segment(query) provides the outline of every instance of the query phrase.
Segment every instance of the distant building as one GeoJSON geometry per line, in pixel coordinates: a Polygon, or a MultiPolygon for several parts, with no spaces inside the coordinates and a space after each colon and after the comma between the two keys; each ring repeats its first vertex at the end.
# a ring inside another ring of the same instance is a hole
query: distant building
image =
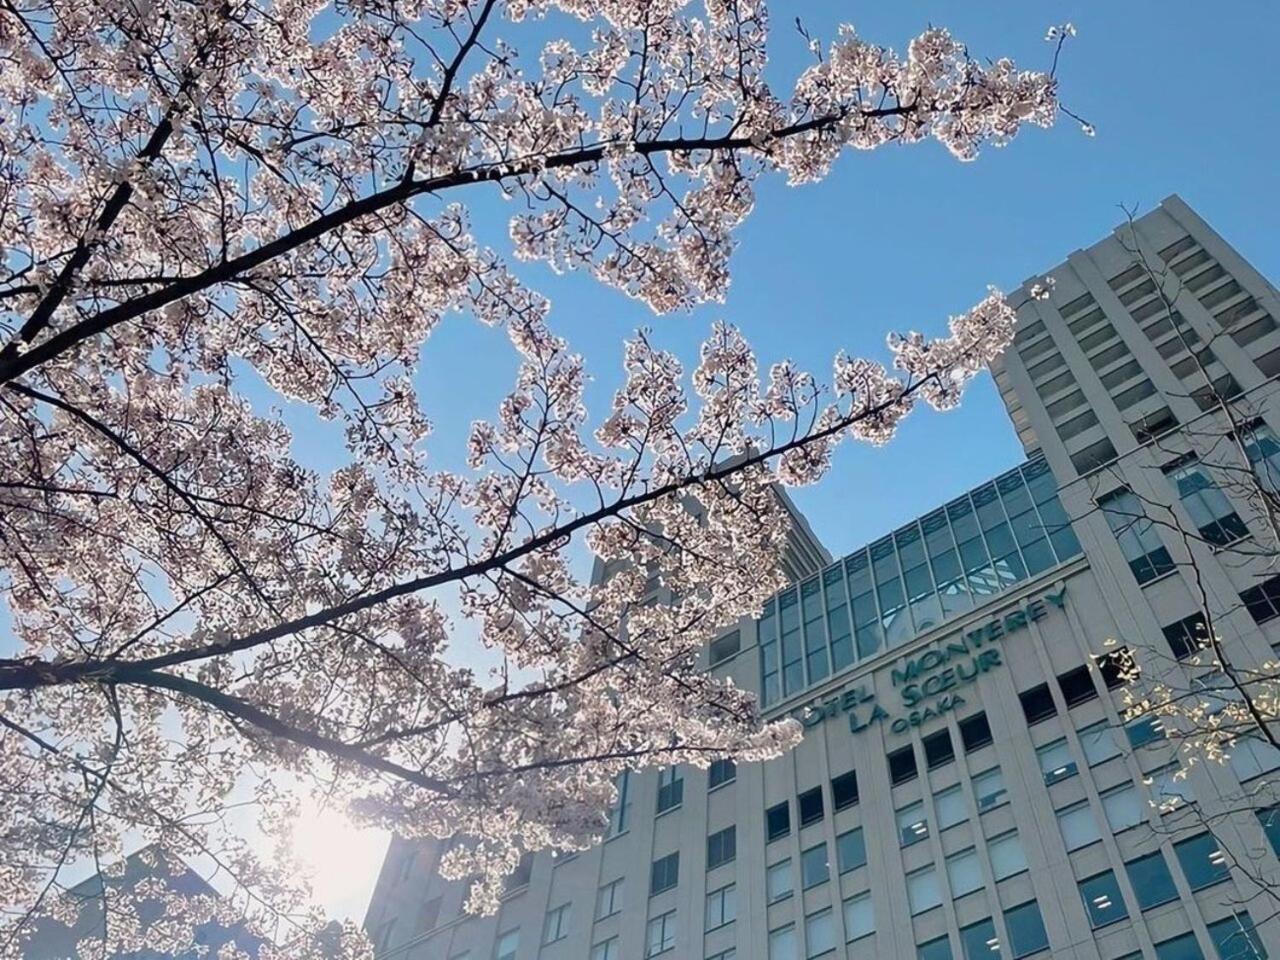
{"type": "Polygon", "coordinates": [[[464,888],[436,873],[441,844],[392,843],[365,922],[385,960],[996,960],[1179,960],[1280,958],[1280,920],[1257,884],[1280,885],[1280,802],[1274,780],[1280,757],[1261,741],[1242,743],[1226,765],[1196,763],[1182,780],[1177,751],[1151,721],[1123,723],[1112,640],[1165,648],[1169,671],[1180,672],[1203,586],[1224,643],[1242,668],[1273,660],[1280,640],[1280,578],[1268,559],[1217,551],[1260,524],[1253,506],[1224,495],[1212,462],[1214,437],[1238,439],[1256,468],[1280,469],[1280,302],[1274,288],[1176,196],[1136,222],[1136,242],[1179,294],[1171,315],[1148,272],[1135,265],[1129,226],[1054,268],[1053,297],[1022,306],[1014,345],[992,371],[1029,460],[833,564],[805,527],[796,532],[811,545],[758,622],[743,622],[707,647],[704,666],[760,692],[767,715],[802,717],[806,736],[796,751],[766,764],[654,771],[624,777],[607,839],[569,858],[539,855],[523,865],[495,918],[463,915],[464,888]],[[1144,519],[1144,503],[1172,510],[1201,540],[1191,544],[1144,519]],[[1210,384],[1249,413],[1244,426],[1222,422],[1210,384]]]}

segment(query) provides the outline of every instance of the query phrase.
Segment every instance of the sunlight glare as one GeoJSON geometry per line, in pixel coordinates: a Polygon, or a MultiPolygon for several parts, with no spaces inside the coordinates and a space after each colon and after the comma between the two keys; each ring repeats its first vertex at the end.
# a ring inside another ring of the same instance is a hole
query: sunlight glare
{"type": "Polygon", "coordinates": [[[311,884],[315,899],[333,918],[349,918],[358,923],[362,921],[389,839],[385,831],[359,827],[352,823],[343,811],[333,806],[322,806],[309,799],[304,802],[298,819],[293,825],[292,856],[311,884]]]}

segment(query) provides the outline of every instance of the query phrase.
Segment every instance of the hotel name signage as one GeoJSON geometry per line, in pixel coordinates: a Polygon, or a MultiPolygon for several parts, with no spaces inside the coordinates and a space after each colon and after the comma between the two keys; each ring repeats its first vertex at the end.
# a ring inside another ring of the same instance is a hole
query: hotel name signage
{"type": "Polygon", "coordinates": [[[1050,609],[1065,607],[1065,585],[1055,593],[1048,593],[925,651],[891,668],[890,680],[900,702],[892,712],[879,702],[867,683],[852,687],[835,695],[812,701],[792,713],[807,728],[813,728],[834,717],[846,715],[851,733],[861,732],[876,724],[888,723],[893,732],[902,733],[954,710],[966,702],[959,690],[976,681],[978,677],[1003,663],[998,641],[1047,616],[1050,609]]]}

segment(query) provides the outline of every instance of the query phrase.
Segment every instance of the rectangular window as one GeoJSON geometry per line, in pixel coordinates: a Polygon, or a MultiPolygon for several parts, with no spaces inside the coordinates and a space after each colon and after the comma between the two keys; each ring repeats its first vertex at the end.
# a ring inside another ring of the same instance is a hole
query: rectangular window
{"type": "Polygon", "coordinates": [[[805,933],[807,957],[813,958],[834,950],[836,946],[836,936],[832,908],[828,908],[805,917],[805,933]]]}
{"type": "Polygon", "coordinates": [[[1178,898],[1178,893],[1171,873],[1162,853],[1158,850],[1151,854],[1128,861],[1125,865],[1126,871],[1138,901],[1139,908],[1144,911],[1174,900],[1178,898]]]}
{"type": "Polygon", "coordinates": [[[714,640],[710,645],[709,657],[711,666],[715,666],[733,657],[739,652],[741,645],[740,631],[734,630],[714,640]]]}
{"type": "Polygon", "coordinates": [[[922,742],[927,765],[930,770],[954,761],[955,754],[949,731],[943,729],[935,733],[925,737],[922,742]]]}
{"type": "Polygon", "coordinates": [[[657,813],[660,814],[681,805],[683,794],[683,778],[675,765],[658,771],[657,813]]]}
{"type": "Polygon", "coordinates": [[[1137,748],[1149,743],[1165,739],[1165,735],[1161,718],[1154,716],[1146,716],[1133,719],[1125,725],[1125,732],[1132,747],[1137,748]]]}
{"type": "Polygon", "coordinates": [[[542,942],[544,945],[556,942],[568,936],[571,903],[566,903],[547,911],[545,916],[542,942]]]}
{"type": "Polygon", "coordinates": [[[609,939],[594,945],[591,950],[591,960],[620,960],[619,937],[613,937],[609,939]]]}
{"type": "Polygon", "coordinates": [[[790,824],[789,803],[785,801],[766,810],[767,841],[771,842],[786,836],[790,833],[790,824]]]}
{"type": "Polygon", "coordinates": [[[1239,597],[1245,605],[1253,619],[1260,625],[1280,615],[1280,576],[1274,576],[1251,588],[1242,592],[1239,597]]]}
{"type": "Polygon", "coordinates": [[[1004,918],[1010,942],[1010,956],[1015,960],[1049,948],[1048,938],[1037,902],[1033,900],[1004,911],[1004,918]]]}
{"type": "Polygon", "coordinates": [[[1096,929],[1127,918],[1128,914],[1119,886],[1112,871],[1108,870],[1079,882],[1078,887],[1092,927],[1096,929]]]}
{"type": "Polygon", "coordinates": [[[824,803],[821,787],[815,787],[797,796],[800,825],[804,826],[821,821],[824,815],[824,803]]]}
{"type": "Polygon", "coordinates": [[[677,851],[652,862],[651,873],[650,897],[674,887],[678,884],[679,864],[679,852],[677,851]]]}
{"type": "Polygon", "coordinates": [[[827,845],[823,843],[803,851],[801,857],[802,885],[806,890],[826,882],[829,878],[829,867],[827,845]]]}
{"type": "Polygon", "coordinates": [[[867,860],[866,847],[863,829],[859,827],[839,835],[836,839],[838,870],[843,873],[856,869],[866,864],[867,860]]]}
{"type": "Polygon", "coordinates": [[[946,857],[945,864],[952,897],[956,898],[982,888],[984,884],[975,848],[969,848],[946,857]]]}
{"type": "Polygon", "coordinates": [[[1193,933],[1187,933],[1155,944],[1155,948],[1157,960],[1206,960],[1193,933]]]}
{"type": "Polygon", "coordinates": [[[500,934],[495,945],[495,960],[515,960],[519,942],[519,930],[508,930],[500,934]]]}
{"type": "Polygon", "coordinates": [[[651,958],[674,948],[676,911],[672,910],[649,920],[647,927],[645,957],[651,958]]]}
{"type": "Polygon", "coordinates": [[[708,789],[714,789],[724,784],[734,781],[736,777],[736,766],[733,760],[727,759],[718,759],[711,763],[708,773],[708,789]]]}
{"type": "Polygon", "coordinates": [[[935,867],[931,866],[906,874],[906,882],[911,915],[916,915],[941,904],[941,892],[935,867]]]}
{"type": "Polygon", "coordinates": [[[1067,706],[1069,708],[1096,698],[1098,695],[1092,679],[1089,667],[1083,665],[1068,672],[1058,675],[1057,680],[1067,706]]]}
{"type": "Polygon", "coordinates": [[[960,937],[965,960],[992,960],[1000,955],[1000,944],[992,918],[988,918],[960,929],[960,937]]]}
{"type": "Polygon", "coordinates": [[[1239,738],[1231,749],[1229,763],[1238,780],[1244,783],[1280,768],[1280,751],[1259,736],[1244,736],[1239,738]]]}
{"type": "Polygon", "coordinates": [[[1017,831],[1013,830],[987,841],[987,848],[994,876],[997,881],[1025,872],[1029,867],[1017,831]]]}
{"type": "Polygon", "coordinates": [[[875,931],[874,911],[870,891],[845,901],[843,905],[843,909],[846,937],[851,941],[870,935],[875,931]]]}
{"type": "Polygon", "coordinates": [[[918,945],[916,960],[954,960],[949,938],[945,935],[918,945]]]}
{"type": "Polygon", "coordinates": [[[1018,694],[1028,725],[1033,725],[1056,715],[1057,709],[1047,684],[1041,684],[1018,694]]]}
{"type": "Polygon", "coordinates": [[[1122,646],[1096,658],[1096,665],[1107,689],[1114,690],[1135,680],[1140,674],[1140,669],[1133,654],[1127,648],[1122,646]]]}
{"type": "Polygon", "coordinates": [[[1273,492],[1280,488],[1280,441],[1269,427],[1260,420],[1240,430],[1239,436],[1254,473],[1265,488],[1273,492]]]}
{"type": "Polygon", "coordinates": [[[1178,660],[1185,660],[1194,656],[1204,647],[1208,645],[1208,634],[1206,622],[1202,613],[1197,612],[1163,628],[1162,631],[1170,650],[1178,660]]]}
{"type": "Polygon", "coordinates": [[[1184,803],[1194,802],[1194,795],[1184,769],[1176,760],[1151,772],[1143,781],[1149,786],[1158,810],[1163,814],[1178,808],[1184,803]]]}
{"type": "Polygon", "coordinates": [[[705,929],[710,931],[734,922],[736,918],[736,889],[734,883],[726,886],[707,894],[705,909],[705,929]]]}
{"type": "Polygon", "coordinates": [[[1230,502],[1199,462],[1193,458],[1165,469],[1166,474],[1202,538],[1214,546],[1225,546],[1248,535],[1248,530],[1230,502]]]}
{"type": "Polygon", "coordinates": [[[1226,855],[1221,849],[1217,841],[1211,834],[1207,832],[1174,844],[1175,855],[1192,890],[1196,891],[1229,879],[1230,875],[1226,855]]]}
{"type": "Polygon", "coordinates": [[[606,838],[617,836],[625,832],[629,825],[629,810],[631,802],[630,791],[630,771],[622,771],[615,780],[616,798],[614,806],[610,812],[610,820],[606,838]]]}
{"type": "Polygon", "coordinates": [[[1139,584],[1144,584],[1172,570],[1173,562],[1153,523],[1146,515],[1138,498],[1129,489],[1122,489],[1098,501],[1126,560],[1139,584]]]}
{"type": "Polygon", "coordinates": [[[850,771],[831,780],[832,801],[834,810],[838,811],[857,804],[859,800],[859,793],[856,771],[850,771]]]}
{"type": "Polygon", "coordinates": [[[730,826],[707,837],[707,869],[712,869],[734,860],[736,856],[736,826],[730,826]]]}
{"type": "Polygon", "coordinates": [[[916,778],[918,774],[917,765],[913,747],[905,746],[888,754],[888,762],[891,784],[896,786],[910,781],[916,778]]]}
{"type": "Polygon", "coordinates": [[[897,811],[896,818],[901,847],[906,847],[925,839],[928,835],[928,827],[923,805],[920,800],[897,811]]]}
{"type": "Polygon", "coordinates": [[[1056,812],[1058,823],[1067,851],[1079,849],[1101,839],[1097,822],[1086,800],[1068,807],[1056,812]]]}
{"type": "Polygon", "coordinates": [[[968,753],[992,743],[992,735],[985,712],[980,712],[960,721],[958,725],[965,751],[968,753]]]}
{"type": "Polygon", "coordinates": [[[766,883],[768,902],[773,903],[788,899],[793,893],[793,883],[790,859],[773,864],[767,869],[766,878],[766,883]]]}
{"type": "Polygon", "coordinates": [[[939,830],[944,830],[968,819],[968,811],[966,801],[961,787],[957,785],[934,794],[935,813],[939,830]]]}
{"type": "Polygon", "coordinates": [[[1061,738],[1037,749],[1037,755],[1045,783],[1049,785],[1073,776],[1077,773],[1077,765],[1071,754],[1069,746],[1065,738],[1061,738]]]}
{"type": "Polygon", "coordinates": [[[1266,960],[1267,954],[1254,926],[1252,919],[1247,912],[1240,912],[1214,923],[1209,924],[1207,929],[1221,960],[1266,960]]]}
{"type": "Polygon", "coordinates": [[[982,773],[975,775],[972,782],[977,801],[978,809],[980,813],[996,807],[1007,801],[1007,793],[1000,768],[995,767],[982,773]]]}
{"type": "Polygon", "coordinates": [[[1106,721],[1099,721],[1079,731],[1081,746],[1088,764],[1091,767],[1121,755],[1121,751],[1116,741],[1114,731],[1106,721]]]}
{"type": "Polygon", "coordinates": [[[622,907],[621,892],[623,879],[619,878],[601,886],[598,890],[596,902],[595,919],[600,920],[617,913],[622,907]]]}
{"type": "Polygon", "coordinates": [[[1113,833],[1119,833],[1146,821],[1144,805],[1138,791],[1131,783],[1108,791],[1100,797],[1109,826],[1113,833]]]}
{"type": "Polygon", "coordinates": [[[768,943],[768,960],[799,960],[794,925],[788,925],[779,929],[770,931],[768,943]]]}

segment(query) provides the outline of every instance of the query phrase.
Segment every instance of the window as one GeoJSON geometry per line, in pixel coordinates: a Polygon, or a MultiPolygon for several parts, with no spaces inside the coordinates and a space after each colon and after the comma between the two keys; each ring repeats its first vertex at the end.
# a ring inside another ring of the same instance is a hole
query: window
{"type": "Polygon", "coordinates": [[[741,644],[740,631],[734,630],[714,640],[710,645],[709,659],[711,666],[715,666],[733,657],[739,652],[741,644]]]}
{"type": "Polygon", "coordinates": [[[1122,754],[1117,744],[1113,729],[1109,725],[1107,721],[1100,721],[1083,729],[1078,732],[1081,744],[1087,763],[1091,767],[1122,754]]]}
{"type": "Polygon", "coordinates": [[[1274,576],[1240,594],[1240,598],[1257,624],[1262,624],[1280,615],[1280,576],[1274,576]]]}
{"type": "Polygon", "coordinates": [[[1058,676],[1057,680],[1067,706],[1069,708],[1096,698],[1097,692],[1092,680],[1088,666],[1083,665],[1058,676]]]}
{"type": "Polygon", "coordinates": [[[974,847],[951,855],[946,858],[945,865],[952,897],[956,898],[984,887],[978,856],[974,847]]]}
{"type": "Polygon", "coordinates": [[[707,837],[707,866],[709,870],[734,860],[736,856],[736,826],[731,826],[707,837]]]}
{"type": "Polygon", "coordinates": [[[1001,804],[1007,800],[1007,791],[1004,785],[1000,767],[996,767],[975,776],[972,780],[979,811],[984,812],[1001,804]]]}
{"type": "Polygon", "coordinates": [[[592,947],[590,956],[592,960],[620,960],[619,937],[613,937],[605,941],[596,944],[592,947]]]}
{"type": "Polygon", "coordinates": [[[1237,740],[1229,756],[1229,763],[1236,776],[1242,783],[1272,771],[1280,767],[1280,750],[1256,736],[1246,736],[1237,740]]]}
{"type": "Polygon", "coordinates": [[[1144,822],[1145,816],[1142,801],[1136,788],[1131,783],[1103,793],[1100,798],[1108,824],[1113,833],[1118,833],[1144,822]]]}
{"type": "Polygon", "coordinates": [[[1242,912],[1208,925],[1209,935],[1221,960],[1266,960],[1267,955],[1248,912],[1242,912]]]}
{"type": "Polygon", "coordinates": [[[1259,421],[1240,431],[1239,437],[1255,474],[1266,489],[1274,491],[1280,487],[1280,442],[1268,426],[1259,421]]]}
{"type": "Polygon", "coordinates": [[[1018,694],[1028,725],[1032,725],[1054,716],[1057,712],[1048,684],[1041,684],[1018,694]]]}
{"type": "Polygon", "coordinates": [[[1096,929],[1127,918],[1128,914],[1119,886],[1112,871],[1108,870],[1081,881],[1077,884],[1092,927],[1096,929]]]}
{"type": "Polygon", "coordinates": [[[924,738],[922,744],[928,768],[933,769],[951,762],[956,758],[949,731],[944,729],[924,738]]]}
{"type": "Polygon", "coordinates": [[[505,879],[504,889],[508,891],[530,884],[534,855],[530,853],[526,853],[521,856],[513,873],[505,879]]]}
{"type": "Polygon", "coordinates": [[[1196,891],[1229,879],[1230,874],[1226,856],[1213,836],[1207,832],[1174,844],[1175,855],[1192,890],[1196,891]]]}
{"type": "Polygon", "coordinates": [[[736,948],[731,948],[728,949],[708,957],[707,960],[736,960],[736,948]]]}
{"type": "Polygon", "coordinates": [[[615,837],[625,832],[629,825],[629,811],[631,802],[630,791],[630,771],[622,771],[615,781],[617,794],[614,806],[610,813],[610,820],[606,838],[615,837]]]}
{"type": "Polygon", "coordinates": [[[674,948],[675,930],[676,910],[672,910],[649,920],[647,927],[645,957],[653,957],[674,948]]]}
{"type": "Polygon", "coordinates": [[[1266,835],[1275,855],[1280,859],[1280,806],[1272,806],[1256,811],[1256,815],[1263,830],[1266,835]]]}
{"type": "Polygon", "coordinates": [[[1160,718],[1153,716],[1145,716],[1132,720],[1125,725],[1125,731],[1131,745],[1135,749],[1148,743],[1164,739],[1163,725],[1160,718]]]}
{"type": "Polygon", "coordinates": [[[1058,811],[1056,815],[1067,851],[1075,851],[1100,839],[1099,827],[1087,801],[1084,801],[1058,811]]]}
{"type": "Polygon", "coordinates": [[[1077,771],[1077,765],[1072,756],[1066,738],[1056,740],[1037,749],[1037,755],[1042,773],[1046,784],[1052,784],[1075,775],[1077,771]]]}
{"type": "Polygon", "coordinates": [[[1123,686],[1137,678],[1140,672],[1136,659],[1127,647],[1120,647],[1095,659],[1100,673],[1108,690],[1113,690],[1123,686]]]}
{"type": "Polygon", "coordinates": [[[859,827],[837,836],[836,841],[838,869],[841,874],[865,865],[867,861],[866,848],[863,829],[859,827]]]}
{"type": "Polygon", "coordinates": [[[1033,900],[1004,911],[1004,918],[1010,942],[1011,955],[1015,960],[1048,948],[1048,939],[1037,902],[1033,900]]]}
{"type": "Polygon", "coordinates": [[[1071,461],[1078,474],[1082,476],[1111,461],[1116,458],[1116,452],[1109,439],[1104,438],[1071,455],[1071,461]]]}
{"type": "Polygon", "coordinates": [[[969,817],[965,799],[961,787],[957,785],[934,795],[935,811],[939,830],[944,830],[959,823],[963,822],[969,817]]]}
{"type": "Polygon", "coordinates": [[[1153,798],[1160,812],[1165,813],[1178,808],[1183,802],[1194,802],[1194,795],[1191,786],[1181,765],[1176,760],[1153,771],[1144,779],[1144,783],[1149,784],[1153,798]]]}
{"type": "Polygon", "coordinates": [[[1177,937],[1155,944],[1157,960],[1206,960],[1193,933],[1187,933],[1177,937]]]}
{"type": "Polygon", "coordinates": [[[658,771],[657,813],[660,814],[672,809],[681,805],[683,794],[683,779],[679,772],[677,767],[673,766],[658,771]]]}
{"type": "Polygon", "coordinates": [[[733,922],[736,918],[736,889],[734,883],[726,886],[707,894],[705,909],[705,930],[712,930],[726,925],[733,922]]]}
{"type": "Polygon", "coordinates": [[[985,712],[980,712],[958,722],[958,727],[966,754],[992,743],[992,733],[985,712]]]}
{"type": "Polygon", "coordinates": [[[1208,643],[1208,632],[1204,616],[1200,613],[1195,613],[1163,628],[1162,632],[1171,651],[1177,659],[1184,660],[1193,656],[1208,643]]]}
{"type": "Polygon", "coordinates": [[[922,802],[918,801],[897,811],[896,817],[901,846],[906,847],[922,840],[928,835],[928,827],[922,802]]]}
{"type": "Polygon", "coordinates": [[[941,904],[941,893],[935,868],[931,865],[907,874],[906,879],[908,898],[912,915],[919,914],[941,904]]]}
{"type": "Polygon", "coordinates": [[[498,936],[495,946],[495,960],[515,960],[519,942],[519,930],[515,929],[504,932],[498,936]]]}
{"type": "Polygon", "coordinates": [[[892,785],[899,785],[915,779],[918,774],[916,761],[913,749],[910,745],[899,749],[888,754],[888,763],[892,785]]]}
{"type": "Polygon", "coordinates": [[[1188,462],[1166,468],[1165,472],[1174,486],[1184,507],[1204,540],[1216,546],[1225,546],[1248,535],[1247,528],[1226,497],[1213,481],[1200,463],[1192,459],[1188,462]]]}
{"type": "Polygon", "coordinates": [[[917,960],[954,960],[948,935],[943,936],[917,946],[917,960]]]}
{"type": "Polygon", "coordinates": [[[677,885],[679,869],[679,852],[677,851],[652,862],[651,873],[650,897],[677,885]]]}
{"type": "Polygon", "coordinates": [[[847,939],[851,941],[874,933],[875,927],[873,906],[870,891],[845,901],[843,905],[844,922],[847,939]]]}
{"type": "Polygon", "coordinates": [[[1173,878],[1162,853],[1158,850],[1153,853],[1127,862],[1124,866],[1136,896],[1140,910],[1144,911],[1176,899],[1178,895],[1173,878]]]}
{"type": "Polygon", "coordinates": [[[807,956],[812,958],[834,950],[836,946],[836,938],[833,914],[831,907],[809,915],[805,919],[805,933],[807,956]]]}
{"type": "Polygon", "coordinates": [[[547,911],[544,921],[542,944],[550,944],[565,938],[568,934],[570,911],[571,903],[566,903],[547,911]]]}
{"type": "Polygon", "coordinates": [[[1028,864],[1016,829],[987,841],[987,848],[996,881],[1024,872],[1028,869],[1028,864]]]}
{"type": "Polygon", "coordinates": [[[991,960],[999,955],[999,941],[992,919],[988,918],[960,929],[960,938],[965,960],[991,960]]]}
{"type": "Polygon", "coordinates": [[[768,953],[769,960],[798,960],[798,956],[794,924],[769,932],[768,953]]]}
{"type": "Polygon", "coordinates": [[[788,859],[777,863],[769,867],[766,874],[766,883],[768,902],[772,903],[781,901],[791,896],[793,892],[793,885],[791,867],[791,861],[788,859]]]}
{"type": "Polygon", "coordinates": [[[790,823],[789,804],[785,801],[766,810],[767,841],[771,842],[788,835],[790,831],[790,823]]]}
{"type": "Polygon", "coordinates": [[[803,793],[798,796],[798,810],[801,827],[823,820],[824,812],[823,797],[821,787],[815,787],[803,793]]]}
{"type": "Polygon", "coordinates": [[[827,848],[825,842],[802,852],[801,859],[802,885],[804,889],[809,889],[827,881],[829,876],[829,868],[827,848]]]}
{"type": "Polygon", "coordinates": [[[1137,497],[1127,489],[1122,489],[1098,501],[1126,560],[1139,584],[1144,584],[1172,570],[1174,565],[1151,520],[1147,518],[1137,497]]]}
{"type": "Polygon", "coordinates": [[[714,789],[736,779],[736,766],[733,760],[725,759],[718,759],[711,763],[708,773],[708,789],[714,789]]]}
{"type": "Polygon", "coordinates": [[[831,784],[833,808],[838,811],[857,804],[859,800],[858,781],[854,770],[831,779],[831,784]]]}
{"type": "Polygon", "coordinates": [[[598,890],[596,902],[595,919],[599,920],[617,913],[621,908],[621,891],[623,880],[619,878],[601,886],[598,890]]]}

